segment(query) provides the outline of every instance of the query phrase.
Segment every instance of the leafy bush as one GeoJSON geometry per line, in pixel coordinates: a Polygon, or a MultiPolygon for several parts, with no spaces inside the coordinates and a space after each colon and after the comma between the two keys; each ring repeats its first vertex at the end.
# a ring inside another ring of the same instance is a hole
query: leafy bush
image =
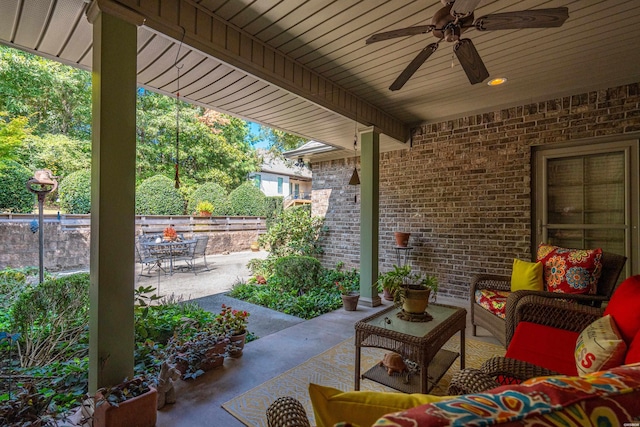
{"type": "Polygon", "coordinates": [[[270,279],[281,287],[284,292],[289,292],[294,291],[301,295],[307,292],[318,284],[318,277],[321,267],[320,262],[315,258],[303,256],[292,255],[280,258],[275,262],[274,271],[274,276],[270,279]]]}
{"type": "Polygon", "coordinates": [[[266,211],[265,215],[266,217],[266,223],[267,231],[275,223],[282,214],[284,208],[283,201],[284,200],[282,196],[268,196],[265,201],[266,211]]]}
{"type": "Polygon", "coordinates": [[[228,196],[225,189],[219,184],[212,182],[208,182],[198,187],[191,195],[189,199],[187,211],[189,213],[197,212],[197,206],[200,202],[205,201],[210,202],[213,206],[212,215],[216,216],[225,215],[228,213],[228,196]]]}
{"type": "Polygon", "coordinates": [[[356,288],[359,286],[359,274],[358,270],[342,271],[342,264],[338,264],[335,269],[320,269],[317,282],[305,293],[301,295],[294,289],[284,293],[280,287],[281,279],[278,275],[272,276],[265,285],[241,282],[234,285],[229,295],[233,297],[270,308],[284,313],[307,319],[338,309],[342,306],[342,300],[336,282],[347,283],[356,288]]]}
{"type": "Polygon", "coordinates": [[[12,160],[4,160],[0,162],[0,182],[3,182],[0,186],[0,211],[6,211],[18,213],[29,213],[33,211],[35,201],[35,195],[26,189],[26,183],[33,175],[29,169],[12,160]]]}
{"type": "MultiPolygon", "coordinates": [[[[29,288],[33,286],[37,283],[37,278],[39,271],[36,267],[26,267],[19,269],[6,268],[0,271],[0,293],[3,297],[0,300],[0,331],[6,331],[11,329],[11,308],[17,299],[29,288]]],[[[45,271],[45,279],[49,279],[50,275],[45,271]]]]}
{"type": "Polygon", "coordinates": [[[145,180],[139,185],[136,191],[136,199],[135,206],[136,214],[141,215],[182,215],[184,212],[184,201],[178,189],[174,188],[174,182],[167,177],[160,175],[156,175],[145,180]]]}
{"type": "Polygon", "coordinates": [[[250,181],[244,183],[232,191],[229,195],[229,215],[244,216],[265,216],[266,212],[265,195],[250,181]]]}
{"type": "Polygon", "coordinates": [[[86,353],[88,342],[87,330],[89,311],[89,273],[80,273],[53,280],[47,280],[27,290],[18,298],[12,308],[12,330],[21,334],[18,344],[20,352],[20,362],[22,367],[41,366],[57,361],[65,361],[86,353]]]}
{"type": "Polygon", "coordinates": [[[323,252],[320,246],[320,241],[321,233],[326,229],[323,225],[324,219],[320,217],[313,217],[305,206],[298,206],[284,210],[275,223],[270,227],[266,233],[260,236],[259,241],[261,245],[268,246],[270,252],[270,256],[279,257],[290,255],[312,256],[323,252]]]}
{"type": "Polygon", "coordinates": [[[91,205],[91,172],[87,169],[83,169],[72,173],[63,179],[60,184],[58,191],[59,195],[60,207],[63,211],[73,214],[86,214],[90,213],[91,205]]]}

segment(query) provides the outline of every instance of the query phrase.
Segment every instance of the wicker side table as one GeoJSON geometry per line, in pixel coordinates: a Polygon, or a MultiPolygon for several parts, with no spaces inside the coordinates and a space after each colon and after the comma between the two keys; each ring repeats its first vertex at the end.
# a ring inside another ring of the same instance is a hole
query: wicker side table
{"type": "Polygon", "coordinates": [[[426,311],[434,317],[430,322],[411,322],[399,319],[397,315],[401,308],[392,307],[355,323],[355,390],[360,390],[360,379],[365,378],[378,382],[400,391],[408,393],[428,393],[442,377],[458,356],[460,356],[460,370],[465,368],[465,340],[466,312],[464,308],[435,304],[430,304],[426,311]],[[418,368],[419,375],[394,374],[388,375],[384,367],[376,365],[361,375],[361,347],[373,347],[385,349],[401,354],[404,358],[415,362],[418,368]],[[456,332],[460,332],[460,354],[444,350],[442,347],[456,332]]]}

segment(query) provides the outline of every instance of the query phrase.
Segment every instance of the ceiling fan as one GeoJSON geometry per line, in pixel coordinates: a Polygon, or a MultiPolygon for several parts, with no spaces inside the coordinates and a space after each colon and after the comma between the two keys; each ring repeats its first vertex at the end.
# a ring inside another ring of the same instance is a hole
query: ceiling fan
{"type": "Polygon", "coordinates": [[[489,74],[470,38],[459,38],[463,32],[470,28],[474,28],[478,31],[535,28],[542,28],[561,27],[568,17],[568,8],[564,7],[507,12],[486,15],[474,20],[474,10],[482,0],[441,0],[444,6],[436,12],[430,25],[423,25],[410,27],[374,34],[366,40],[366,45],[395,38],[427,33],[431,32],[438,41],[425,47],[402,72],[388,89],[392,91],[399,90],[429,57],[435,52],[442,41],[455,42],[454,51],[471,84],[478,84],[487,78],[489,74]]]}

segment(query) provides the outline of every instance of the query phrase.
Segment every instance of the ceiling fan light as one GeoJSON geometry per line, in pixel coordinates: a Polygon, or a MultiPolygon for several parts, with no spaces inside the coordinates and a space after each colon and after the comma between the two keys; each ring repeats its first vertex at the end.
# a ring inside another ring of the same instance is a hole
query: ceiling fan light
{"type": "Polygon", "coordinates": [[[498,86],[503,84],[507,82],[507,78],[503,77],[498,77],[500,78],[495,78],[490,80],[487,82],[488,86],[498,86]]]}

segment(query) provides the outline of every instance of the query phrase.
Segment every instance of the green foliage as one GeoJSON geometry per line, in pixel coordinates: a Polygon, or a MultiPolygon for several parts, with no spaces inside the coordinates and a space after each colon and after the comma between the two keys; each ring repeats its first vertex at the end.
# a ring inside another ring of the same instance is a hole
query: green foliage
{"type": "Polygon", "coordinates": [[[86,214],[90,213],[91,207],[91,171],[88,169],[83,169],[72,173],[61,181],[58,190],[60,207],[62,211],[73,214],[86,214]]]}
{"type": "MultiPolygon", "coordinates": [[[[20,295],[37,283],[36,279],[40,271],[35,267],[26,267],[19,269],[6,268],[0,271],[0,295],[3,295],[0,299],[0,331],[4,331],[11,330],[11,308],[20,295]]],[[[45,279],[47,280],[51,277],[45,271],[45,279]]]]}
{"type": "MultiPolygon", "coordinates": [[[[216,182],[228,190],[237,186],[245,180],[247,174],[258,169],[258,160],[250,145],[248,125],[245,121],[179,101],[180,123],[178,154],[181,185],[193,186],[204,182],[216,182]]],[[[170,97],[139,89],[137,99],[137,157],[138,179],[143,180],[155,175],[174,176],[174,167],[176,160],[176,101],[170,97]]]]}
{"type": "Polygon", "coordinates": [[[282,214],[284,207],[283,202],[284,198],[281,196],[267,196],[265,202],[265,206],[266,226],[268,230],[278,219],[282,214]]]}
{"type": "Polygon", "coordinates": [[[91,141],[87,140],[75,139],[63,134],[46,134],[41,136],[34,135],[27,137],[20,151],[20,155],[23,164],[27,164],[36,169],[47,169],[51,170],[54,176],[60,176],[62,180],[74,172],[81,170],[89,170],[91,166],[91,141]]]}
{"type": "Polygon", "coordinates": [[[295,291],[300,295],[304,294],[317,285],[318,281],[318,277],[321,267],[320,261],[312,257],[293,255],[280,258],[275,262],[274,269],[274,275],[270,281],[280,287],[285,292],[295,291]]]}
{"type": "Polygon", "coordinates": [[[64,134],[76,139],[90,139],[91,127],[91,73],[83,70],[65,65],[22,51],[0,45],[0,111],[5,111],[12,117],[22,116],[29,117],[30,124],[35,134],[40,135],[47,133],[64,134]]]}
{"type": "Polygon", "coordinates": [[[18,297],[12,308],[11,330],[21,334],[21,338],[18,342],[20,350],[20,361],[22,367],[40,366],[57,361],[63,361],[85,354],[88,343],[87,336],[89,300],[89,273],[79,273],[53,280],[48,280],[28,289],[18,297]]]}
{"type": "Polygon", "coordinates": [[[15,152],[23,145],[23,141],[30,131],[27,126],[28,120],[27,118],[22,116],[11,119],[7,118],[6,113],[0,112],[0,159],[15,159],[15,152]]]}
{"type": "Polygon", "coordinates": [[[174,186],[174,182],[165,176],[157,175],[143,181],[138,187],[136,191],[136,214],[141,215],[182,215],[184,212],[184,201],[179,191],[174,186]]]}
{"type": "Polygon", "coordinates": [[[309,209],[303,205],[299,207],[292,207],[283,211],[276,222],[268,229],[267,233],[260,236],[259,240],[260,244],[269,248],[270,256],[281,257],[294,254],[296,255],[311,256],[322,253],[322,249],[320,245],[320,240],[321,234],[325,229],[323,225],[324,219],[320,217],[315,217],[311,216],[309,209]]]}
{"type": "Polygon", "coordinates": [[[342,306],[342,300],[336,282],[347,283],[356,288],[359,283],[359,274],[358,270],[343,271],[341,263],[334,269],[322,269],[318,274],[316,283],[305,293],[301,295],[295,288],[283,293],[280,276],[276,275],[272,276],[265,285],[261,285],[253,283],[235,283],[229,294],[230,296],[263,306],[288,314],[307,319],[338,309],[342,306]]]}
{"type": "Polygon", "coordinates": [[[266,210],[265,196],[260,189],[254,186],[253,182],[247,181],[232,191],[229,195],[229,214],[239,216],[265,216],[266,210]]]}
{"type": "Polygon", "coordinates": [[[208,182],[199,186],[190,196],[187,211],[189,213],[197,212],[197,206],[200,202],[205,201],[210,202],[213,206],[212,215],[217,216],[226,215],[228,210],[228,198],[226,190],[219,184],[212,182],[208,182]]]}
{"type": "Polygon", "coordinates": [[[5,211],[17,213],[29,213],[33,211],[35,200],[35,195],[26,189],[26,182],[34,175],[30,170],[16,162],[11,160],[0,160],[0,181],[3,185],[0,185],[0,211],[5,211]]]}
{"type": "Polygon", "coordinates": [[[266,279],[273,275],[274,271],[274,267],[276,262],[278,258],[274,257],[268,257],[264,259],[259,258],[251,259],[247,264],[247,268],[251,271],[252,275],[256,277],[260,276],[266,279]]]}
{"type": "Polygon", "coordinates": [[[268,127],[260,126],[260,140],[268,141],[269,145],[269,151],[275,154],[296,149],[302,145],[308,140],[285,132],[280,130],[274,129],[268,127]]]}

